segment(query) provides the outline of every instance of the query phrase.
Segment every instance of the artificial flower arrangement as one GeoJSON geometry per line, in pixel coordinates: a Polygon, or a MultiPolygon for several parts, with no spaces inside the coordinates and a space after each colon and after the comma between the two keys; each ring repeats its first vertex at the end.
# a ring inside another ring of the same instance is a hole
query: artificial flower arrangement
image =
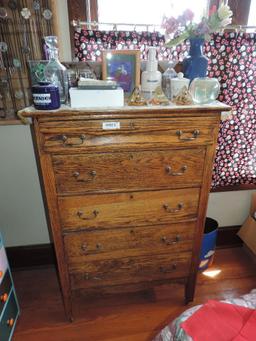
{"type": "Polygon", "coordinates": [[[181,43],[187,39],[196,38],[200,38],[209,41],[211,33],[220,31],[223,28],[228,25],[232,22],[231,18],[233,14],[228,5],[221,4],[217,10],[217,6],[213,6],[210,11],[208,17],[203,17],[199,23],[193,23],[194,13],[188,9],[184,11],[182,15],[177,18],[171,17],[164,17],[163,20],[162,26],[165,30],[167,44],[166,42],[166,47],[171,47],[181,43]]]}

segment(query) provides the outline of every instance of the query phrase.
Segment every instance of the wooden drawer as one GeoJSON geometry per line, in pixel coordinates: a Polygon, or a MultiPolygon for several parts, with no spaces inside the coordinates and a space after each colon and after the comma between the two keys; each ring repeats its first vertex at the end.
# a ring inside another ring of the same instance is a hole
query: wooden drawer
{"type": "Polygon", "coordinates": [[[8,301],[7,306],[2,317],[0,324],[0,329],[1,341],[8,341],[10,337],[10,336],[13,332],[15,325],[18,313],[18,308],[14,294],[13,290],[8,301]]]}
{"type": "Polygon", "coordinates": [[[192,250],[192,242],[195,231],[195,222],[185,222],[187,223],[141,227],[136,227],[128,229],[116,229],[105,231],[85,231],[73,233],[69,233],[64,236],[64,244],[69,264],[73,265],[83,263],[89,260],[94,260],[117,258],[166,253],[186,252],[192,250]]]}
{"type": "Polygon", "coordinates": [[[53,155],[52,159],[56,180],[57,191],[60,193],[72,193],[118,191],[142,189],[150,189],[173,188],[178,186],[187,187],[191,186],[195,187],[200,185],[202,181],[203,167],[205,152],[204,148],[195,149],[175,150],[112,153],[64,155],[53,155]]]}
{"type": "Polygon", "coordinates": [[[200,189],[195,188],[190,189],[170,190],[126,193],[110,194],[64,197],[59,197],[59,210],[63,228],[69,230],[74,230],[80,228],[86,229],[120,227],[149,225],[162,224],[169,222],[173,222],[192,219],[196,219],[200,189]]]}
{"type": "Polygon", "coordinates": [[[11,290],[12,284],[12,283],[11,279],[10,274],[8,269],[5,273],[3,280],[0,287],[0,314],[1,314],[4,307],[7,301],[11,290]]]}
{"type": "Polygon", "coordinates": [[[147,282],[172,278],[182,278],[187,276],[190,270],[191,258],[191,252],[168,255],[160,255],[137,257],[123,258],[108,260],[92,261],[76,267],[71,266],[70,271],[71,285],[72,289],[86,288],[130,283],[147,282]]]}
{"type": "Polygon", "coordinates": [[[67,153],[81,151],[91,152],[96,151],[115,151],[124,150],[152,148],[167,148],[171,145],[184,147],[188,146],[209,144],[213,143],[213,131],[214,127],[213,122],[208,116],[203,120],[199,118],[189,119],[138,119],[131,120],[125,119],[118,120],[121,129],[112,129],[104,130],[102,125],[113,121],[108,120],[80,121],[46,122],[40,124],[41,140],[41,144],[44,150],[50,152],[62,152],[67,153]]]}

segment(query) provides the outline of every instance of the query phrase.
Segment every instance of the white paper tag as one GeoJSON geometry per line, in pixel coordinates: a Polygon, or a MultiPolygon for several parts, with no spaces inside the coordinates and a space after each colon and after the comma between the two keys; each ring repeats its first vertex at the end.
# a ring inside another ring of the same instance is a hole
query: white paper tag
{"type": "Polygon", "coordinates": [[[105,130],[120,129],[120,122],[103,122],[102,125],[102,129],[105,130]]]}

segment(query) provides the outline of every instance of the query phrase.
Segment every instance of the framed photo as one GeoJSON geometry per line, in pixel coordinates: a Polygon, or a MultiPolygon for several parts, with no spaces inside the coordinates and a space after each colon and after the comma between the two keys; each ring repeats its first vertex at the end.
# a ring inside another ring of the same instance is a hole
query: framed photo
{"type": "Polygon", "coordinates": [[[102,76],[103,80],[115,80],[118,84],[124,90],[125,96],[129,96],[132,92],[134,88],[140,84],[140,50],[103,50],[102,53],[102,76]]]}

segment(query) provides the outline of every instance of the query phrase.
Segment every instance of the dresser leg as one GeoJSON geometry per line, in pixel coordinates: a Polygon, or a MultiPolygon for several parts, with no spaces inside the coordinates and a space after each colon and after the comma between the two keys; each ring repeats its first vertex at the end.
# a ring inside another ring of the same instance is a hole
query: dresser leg
{"type": "Polygon", "coordinates": [[[73,316],[72,303],[71,296],[70,298],[69,294],[68,292],[67,296],[66,296],[62,294],[63,299],[64,307],[65,314],[68,321],[73,322],[74,320],[73,316]]]}
{"type": "Polygon", "coordinates": [[[194,278],[189,278],[189,279],[186,284],[185,287],[185,303],[186,305],[194,300],[195,289],[196,281],[194,278]]]}

